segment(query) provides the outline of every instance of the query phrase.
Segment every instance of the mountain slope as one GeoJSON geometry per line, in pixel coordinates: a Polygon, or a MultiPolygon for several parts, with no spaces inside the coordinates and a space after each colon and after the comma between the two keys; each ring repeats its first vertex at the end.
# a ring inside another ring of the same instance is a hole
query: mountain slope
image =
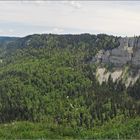
{"type": "MultiPolygon", "coordinates": [[[[112,50],[119,47],[119,40],[120,38],[103,34],[97,35],[84,34],[80,35],[60,35],[45,34],[41,35],[33,35],[23,38],[19,38],[11,42],[7,43],[0,53],[2,60],[0,64],[0,119],[1,123],[6,123],[14,121],[24,121],[37,122],[51,125],[52,132],[57,127],[63,130],[68,128],[67,134],[71,137],[77,134],[71,134],[69,128],[72,128],[79,131],[85,130],[89,132],[89,137],[92,136],[92,132],[99,127],[104,130],[104,125],[112,120],[116,120],[116,125],[119,120],[116,118],[121,117],[123,121],[128,117],[128,121],[139,116],[140,112],[139,93],[139,79],[132,87],[126,88],[125,85],[121,79],[114,82],[110,75],[107,81],[100,84],[96,76],[96,71],[100,64],[100,63],[93,62],[93,58],[101,49],[108,50],[112,50]],[[133,90],[135,86],[137,90],[133,90]]],[[[102,137],[100,137],[100,133],[99,130],[96,138],[113,138],[110,135],[103,135],[107,132],[102,132],[102,137]]],[[[128,133],[124,132],[123,131],[122,138],[127,137],[128,133]]],[[[116,131],[116,133],[111,131],[115,136],[120,132],[116,131]]],[[[85,134],[82,138],[87,137],[85,134]]]]}

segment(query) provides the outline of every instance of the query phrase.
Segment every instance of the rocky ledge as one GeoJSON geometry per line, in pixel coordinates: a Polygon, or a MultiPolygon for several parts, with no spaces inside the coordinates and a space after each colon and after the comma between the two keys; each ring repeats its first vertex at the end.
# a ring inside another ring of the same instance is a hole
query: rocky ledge
{"type": "Polygon", "coordinates": [[[111,50],[106,50],[108,51],[102,50],[100,50],[93,59],[94,62],[98,62],[108,64],[110,63],[114,65],[115,66],[122,66],[128,64],[132,65],[133,66],[140,67],[140,37],[127,37],[125,38],[120,38],[119,41],[119,45],[118,47],[111,50]]]}

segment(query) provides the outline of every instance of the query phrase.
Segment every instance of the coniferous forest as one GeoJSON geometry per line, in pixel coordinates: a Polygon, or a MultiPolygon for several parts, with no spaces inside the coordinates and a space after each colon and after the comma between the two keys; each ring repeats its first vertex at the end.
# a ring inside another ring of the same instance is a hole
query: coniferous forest
{"type": "Polygon", "coordinates": [[[89,138],[96,139],[102,138],[103,139],[140,139],[140,79],[137,80],[135,84],[130,86],[127,88],[121,80],[113,82],[111,76],[107,81],[100,84],[96,76],[96,69],[99,64],[92,62],[92,58],[100,49],[109,50],[119,46],[119,37],[111,36],[105,34],[91,35],[89,34],[71,35],[41,34],[43,35],[34,34],[23,38],[0,38],[0,138],[44,138],[83,139],[89,138]]]}

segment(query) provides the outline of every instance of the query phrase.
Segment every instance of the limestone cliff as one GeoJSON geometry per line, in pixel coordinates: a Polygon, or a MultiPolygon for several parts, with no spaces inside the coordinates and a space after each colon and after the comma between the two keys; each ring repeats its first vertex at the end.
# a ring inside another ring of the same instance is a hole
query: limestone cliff
{"type": "Polygon", "coordinates": [[[108,51],[102,50],[100,50],[97,54],[94,59],[94,61],[103,63],[108,64],[110,63],[114,65],[115,66],[122,66],[126,64],[129,64],[133,66],[140,67],[140,37],[133,37],[129,38],[128,37],[124,38],[120,38],[119,40],[120,44],[118,47],[111,50],[106,50],[108,51]]]}
{"type": "Polygon", "coordinates": [[[99,64],[96,74],[97,77],[100,83],[101,83],[108,80],[109,75],[112,77],[113,81],[121,79],[123,79],[123,80],[127,87],[128,86],[131,84],[134,84],[136,81],[140,76],[140,37],[128,37],[124,38],[120,38],[119,41],[119,46],[116,48],[110,50],[104,51],[106,50],[100,50],[93,59],[93,61],[99,64]],[[105,65],[109,65],[110,63],[114,71],[111,71],[105,68],[105,65]],[[126,68],[130,68],[128,69],[126,71],[126,68]],[[101,64],[103,64],[103,65],[99,65],[101,64]]]}

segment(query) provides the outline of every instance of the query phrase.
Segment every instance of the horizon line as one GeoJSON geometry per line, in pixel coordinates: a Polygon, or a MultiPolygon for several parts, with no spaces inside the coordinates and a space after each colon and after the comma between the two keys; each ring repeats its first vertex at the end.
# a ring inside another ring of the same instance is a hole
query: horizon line
{"type": "Polygon", "coordinates": [[[37,35],[50,35],[48,34],[55,35],[81,35],[85,34],[94,35],[101,35],[101,34],[110,36],[119,37],[123,37],[121,38],[128,37],[128,38],[135,37],[139,37],[140,35],[136,35],[134,34],[133,36],[129,36],[125,35],[127,36],[119,35],[115,35],[107,33],[101,33],[103,32],[99,33],[94,33],[96,34],[92,33],[85,32],[77,33],[53,33],[49,32],[51,33],[33,33],[21,36],[17,35],[18,36],[14,35],[0,35],[0,37],[12,37],[10,38],[14,37],[19,38],[23,38],[28,36],[37,35]]]}

